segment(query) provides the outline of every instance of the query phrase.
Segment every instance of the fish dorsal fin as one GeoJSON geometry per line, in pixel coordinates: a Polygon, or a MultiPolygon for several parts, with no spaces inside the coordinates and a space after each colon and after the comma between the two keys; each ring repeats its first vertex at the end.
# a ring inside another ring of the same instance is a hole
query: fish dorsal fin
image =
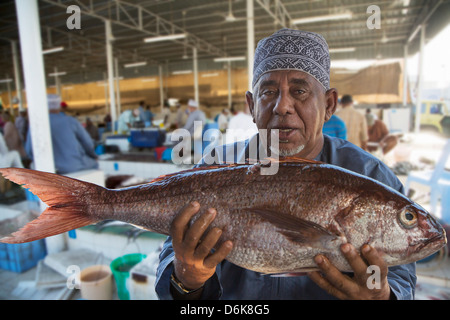
{"type": "Polygon", "coordinates": [[[296,157],[292,157],[282,157],[279,159],[274,159],[268,158],[272,160],[272,161],[276,161],[280,163],[294,163],[313,164],[323,164],[325,163],[320,161],[309,159],[302,158],[296,157]]]}
{"type": "Polygon", "coordinates": [[[184,170],[173,173],[165,174],[153,179],[148,183],[152,183],[164,180],[171,177],[188,173],[203,171],[221,168],[225,168],[230,167],[228,168],[235,167],[240,165],[244,165],[246,164],[230,163],[223,163],[225,164],[206,165],[189,169],[184,170]]]}
{"type": "Polygon", "coordinates": [[[254,213],[276,226],[281,234],[285,235],[289,240],[300,243],[306,243],[313,246],[324,241],[329,241],[337,238],[338,237],[321,226],[313,222],[285,213],[273,208],[259,207],[255,208],[247,208],[246,211],[254,213]]]}
{"type": "MultiPolygon", "coordinates": [[[[154,179],[149,182],[150,183],[158,182],[177,175],[195,172],[215,169],[222,168],[228,168],[240,166],[246,166],[254,164],[260,162],[257,160],[247,159],[247,163],[243,163],[227,162],[221,164],[207,165],[202,166],[184,170],[175,173],[165,174],[167,175],[162,175],[154,179]]],[[[324,164],[323,162],[301,158],[295,157],[282,157],[278,159],[269,157],[264,159],[272,162],[285,163],[293,163],[314,164],[324,164]]],[[[264,160],[261,161],[264,162],[264,160]]]]}

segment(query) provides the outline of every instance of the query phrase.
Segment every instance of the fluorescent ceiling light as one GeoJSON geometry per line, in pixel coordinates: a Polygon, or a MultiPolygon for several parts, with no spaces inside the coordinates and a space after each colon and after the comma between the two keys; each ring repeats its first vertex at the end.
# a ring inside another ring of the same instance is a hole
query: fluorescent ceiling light
{"type": "Polygon", "coordinates": [[[58,76],[62,76],[67,74],[67,72],[54,72],[56,73],[51,73],[47,75],[50,76],[56,76],[54,77],[58,76]]]}
{"type": "Polygon", "coordinates": [[[188,74],[192,73],[192,70],[178,70],[180,71],[175,71],[171,73],[174,75],[188,74]]]}
{"type": "Polygon", "coordinates": [[[2,79],[1,78],[0,83],[8,83],[14,81],[11,79],[2,79]]]}
{"type": "Polygon", "coordinates": [[[246,57],[244,56],[236,56],[234,57],[224,57],[216,58],[215,57],[214,62],[219,62],[236,61],[242,61],[246,60],[246,57]]]}
{"type": "Polygon", "coordinates": [[[123,66],[126,68],[138,67],[147,65],[147,62],[145,61],[141,61],[143,62],[138,62],[126,64],[123,66]]]}
{"type": "Polygon", "coordinates": [[[64,47],[56,47],[48,49],[42,51],[42,54],[47,54],[63,51],[64,49],[64,47]]]}
{"type": "Polygon", "coordinates": [[[357,49],[354,47],[349,47],[347,48],[339,48],[329,49],[329,52],[332,53],[349,52],[353,52],[357,49]]]}
{"type": "Polygon", "coordinates": [[[154,78],[147,78],[145,79],[141,79],[142,82],[153,82],[157,80],[154,78]]]}
{"type": "Polygon", "coordinates": [[[206,73],[201,75],[201,77],[214,77],[219,76],[219,73],[215,72],[217,73],[206,73]]]}
{"type": "Polygon", "coordinates": [[[159,36],[146,38],[145,37],[144,42],[149,43],[163,41],[171,40],[182,39],[186,37],[186,34],[184,33],[182,34],[175,34],[159,36]]]}
{"type": "Polygon", "coordinates": [[[290,22],[293,24],[302,24],[318,22],[325,21],[336,20],[347,19],[351,19],[352,17],[352,13],[350,12],[346,12],[344,13],[336,14],[319,16],[294,19],[290,22]]]}

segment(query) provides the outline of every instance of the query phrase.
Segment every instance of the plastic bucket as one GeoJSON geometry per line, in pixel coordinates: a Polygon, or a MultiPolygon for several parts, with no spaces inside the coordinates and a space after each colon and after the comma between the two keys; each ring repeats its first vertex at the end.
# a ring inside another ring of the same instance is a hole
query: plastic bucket
{"type": "Polygon", "coordinates": [[[147,257],[146,255],[138,253],[133,254],[129,254],[119,257],[112,261],[110,267],[115,279],[117,290],[118,296],[120,300],[130,300],[130,296],[129,292],[127,288],[127,280],[130,275],[130,270],[137,264],[147,257]]]}
{"type": "Polygon", "coordinates": [[[82,270],[80,274],[80,280],[81,298],[88,300],[112,300],[112,274],[110,268],[106,265],[95,265],[89,267],[82,270]]]}

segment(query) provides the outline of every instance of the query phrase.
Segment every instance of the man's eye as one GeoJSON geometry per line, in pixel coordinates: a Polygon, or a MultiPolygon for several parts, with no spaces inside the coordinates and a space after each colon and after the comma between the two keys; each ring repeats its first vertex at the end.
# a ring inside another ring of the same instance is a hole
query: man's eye
{"type": "Polygon", "coordinates": [[[265,95],[272,95],[276,93],[274,90],[264,90],[263,93],[265,95]]]}

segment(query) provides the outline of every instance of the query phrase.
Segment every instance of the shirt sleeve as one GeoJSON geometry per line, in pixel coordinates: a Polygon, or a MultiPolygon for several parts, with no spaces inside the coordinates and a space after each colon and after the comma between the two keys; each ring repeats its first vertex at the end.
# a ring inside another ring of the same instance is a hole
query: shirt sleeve
{"type": "Polygon", "coordinates": [[[392,292],[397,300],[413,300],[415,295],[415,288],[417,279],[416,275],[415,266],[415,262],[410,264],[397,266],[389,268],[389,271],[387,276],[388,282],[392,292]]]}

